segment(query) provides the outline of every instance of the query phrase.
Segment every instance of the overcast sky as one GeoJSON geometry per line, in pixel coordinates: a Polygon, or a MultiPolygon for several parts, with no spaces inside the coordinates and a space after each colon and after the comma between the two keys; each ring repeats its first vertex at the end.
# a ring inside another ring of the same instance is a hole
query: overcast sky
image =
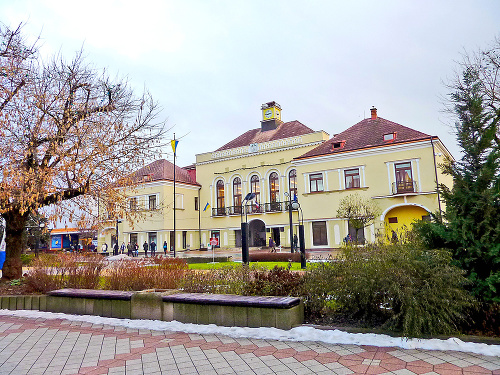
{"type": "Polygon", "coordinates": [[[448,91],[443,83],[453,77],[462,53],[486,47],[500,34],[500,1],[496,0],[332,1],[237,1],[184,0],[172,1],[68,1],[16,1],[0,2],[0,21],[13,27],[22,22],[27,22],[24,32],[33,36],[41,35],[43,55],[60,52],[69,59],[83,44],[88,60],[98,67],[128,77],[132,85],[140,91],[146,86],[163,107],[162,117],[181,139],[178,148],[178,164],[184,166],[194,162],[196,154],[215,150],[249,129],[260,127],[260,104],[273,100],[281,104],[283,121],[297,120],[315,130],[323,130],[331,135],[341,132],[369,115],[371,106],[377,106],[379,116],[426,133],[439,136],[456,158],[460,152],[451,133],[449,117],[443,113],[443,99],[448,91]]]}

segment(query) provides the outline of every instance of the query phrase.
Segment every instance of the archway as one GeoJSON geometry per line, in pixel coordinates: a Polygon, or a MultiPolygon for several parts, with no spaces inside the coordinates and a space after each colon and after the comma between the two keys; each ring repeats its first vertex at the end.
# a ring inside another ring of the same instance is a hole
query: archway
{"type": "Polygon", "coordinates": [[[266,228],[265,223],[259,219],[255,219],[249,222],[249,246],[251,247],[266,246],[266,228]]]}
{"type": "Polygon", "coordinates": [[[412,229],[412,223],[416,220],[426,220],[429,216],[429,211],[423,207],[418,205],[400,205],[389,209],[384,214],[384,222],[386,237],[389,240],[405,237],[407,231],[412,229]]]}

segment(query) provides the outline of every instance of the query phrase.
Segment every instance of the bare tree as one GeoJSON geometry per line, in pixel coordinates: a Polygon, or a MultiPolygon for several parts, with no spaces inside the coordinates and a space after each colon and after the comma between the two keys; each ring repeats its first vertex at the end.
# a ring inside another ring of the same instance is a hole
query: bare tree
{"type": "MultiPolygon", "coordinates": [[[[119,186],[132,186],[135,182],[130,177],[130,172],[139,168],[156,156],[163,145],[161,140],[166,131],[163,123],[155,122],[159,110],[158,105],[147,91],[137,97],[126,81],[121,79],[111,79],[105,71],[101,72],[85,62],[81,51],[69,62],[58,56],[48,63],[42,62],[35,49],[26,49],[19,29],[13,31],[3,28],[0,35],[6,49],[0,56],[0,68],[3,73],[0,77],[0,162],[2,169],[0,180],[0,214],[6,219],[6,259],[3,269],[3,279],[20,278],[22,270],[20,259],[21,249],[21,235],[30,213],[42,207],[70,200],[81,212],[92,211],[97,196],[106,201],[109,215],[125,216],[131,213],[124,210],[124,196],[119,186]]],[[[55,216],[63,215],[63,210],[55,210],[55,216]]]]}
{"type": "Polygon", "coordinates": [[[350,226],[356,230],[356,238],[353,240],[358,241],[358,231],[373,223],[380,210],[373,200],[369,198],[362,198],[356,193],[347,196],[340,200],[337,216],[343,218],[347,219],[350,226]]]}

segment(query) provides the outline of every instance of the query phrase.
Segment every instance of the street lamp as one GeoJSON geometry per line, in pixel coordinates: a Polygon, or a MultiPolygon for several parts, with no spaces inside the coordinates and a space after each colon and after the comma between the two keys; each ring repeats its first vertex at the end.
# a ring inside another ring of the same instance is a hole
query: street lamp
{"type": "Polygon", "coordinates": [[[306,267],[305,241],[304,227],[303,222],[304,218],[303,217],[303,212],[299,203],[296,199],[292,204],[292,208],[298,210],[299,214],[299,243],[301,258],[301,269],[305,269],[306,267]]]}
{"type": "Polygon", "coordinates": [[[241,213],[241,228],[242,250],[242,261],[245,265],[249,263],[249,253],[248,234],[247,211],[247,203],[255,198],[255,193],[251,192],[246,195],[242,202],[241,213]],[[245,210],[245,221],[243,221],[243,210],[245,210]]]}
{"type": "Polygon", "coordinates": [[[285,191],[284,195],[289,198],[288,210],[289,214],[290,235],[291,253],[295,252],[294,251],[293,234],[293,225],[292,208],[293,210],[292,203],[292,198],[290,193],[286,192],[285,191]]]}
{"type": "Polygon", "coordinates": [[[39,253],[39,245],[40,235],[41,231],[43,231],[45,227],[45,223],[43,222],[37,222],[38,226],[37,237],[36,235],[35,242],[35,256],[38,257],[39,253]]]}

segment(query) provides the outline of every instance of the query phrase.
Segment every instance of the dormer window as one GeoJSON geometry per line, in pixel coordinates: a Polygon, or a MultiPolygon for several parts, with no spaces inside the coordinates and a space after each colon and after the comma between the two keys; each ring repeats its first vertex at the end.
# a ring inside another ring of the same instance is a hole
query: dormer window
{"type": "Polygon", "coordinates": [[[394,133],[390,133],[384,134],[383,138],[384,142],[391,142],[395,140],[396,138],[396,132],[392,132],[394,133]]]}
{"type": "Polygon", "coordinates": [[[332,150],[338,149],[342,149],[344,146],[346,141],[344,139],[343,141],[335,142],[332,144],[332,150]]]}

